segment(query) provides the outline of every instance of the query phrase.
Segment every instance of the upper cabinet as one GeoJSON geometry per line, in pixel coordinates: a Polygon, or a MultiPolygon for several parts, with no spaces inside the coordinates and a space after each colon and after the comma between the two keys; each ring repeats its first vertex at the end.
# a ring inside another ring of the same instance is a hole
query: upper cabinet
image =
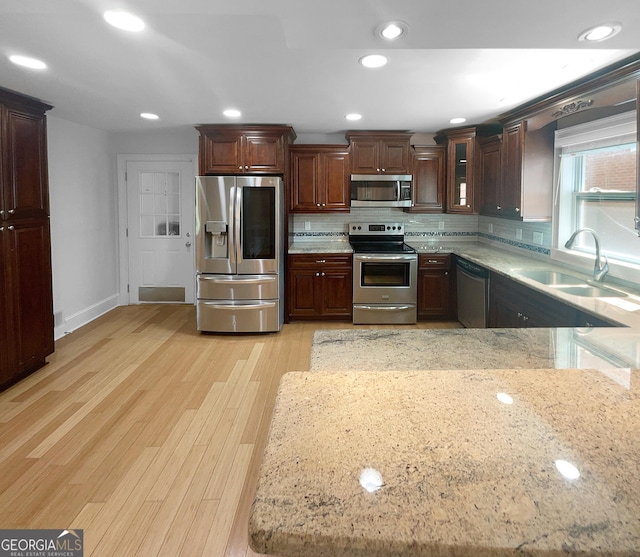
{"type": "Polygon", "coordinates": [[[412,134],[408,132],[384,132],[350,131],[345,134],[350,144],[351,152],[351,174],[390,174],[403,175],[410,174],[410,157],[411,147],[410,142],[412,134]]]}
{"type": "Polygon", "coordinates": [[[324,212],[337,212],[350,211],[350,162],[348,145],[306,145],[302,144],[290,146],[291,185],[290,190],[290,211],[303,213],[324,212]]]}
{"type": "Polygon", "coordinates": [[[445,209],[445,147],[438,145],[428,146],[414,146],[412,157],[412,171],[413,181],[412,198],[412,208],[403,209],[407,212],[436,213],[442,213],[445,209]]]}
{"type": "Polygon", "coordinates": [[[436,143],[446,145],[446,185],[447,213],[477,214],[479,212],[480,196],[479,186],[476,182],[477,165],[476,154],[478,149],[477,144],[477,139],[482,136],[495,134],[498,128],[494,126],[460,128],[440,131],[435,137],[436,143]]]}
{"type": "Polygon", "coordinates": [[[284,174],[287,162],[287,147],[295,138],[295,134],[292,128],[287,126],[263,125],[252,126],[232,125],[202,125],[195,128],[200,132],[199,153],[199,174],[203,175],[210,174],[284,174]]]}
{"type": "Polygon", "coordinates": [[[552,207],[553,173],[553,135],[555,126],[551,125],[536,130],[528,131],[526,120],[505,125],[502,134],[478,140],[478,183],[482,200],[480,214],[527,221],[547,221],[551,219],[552,207]]]}

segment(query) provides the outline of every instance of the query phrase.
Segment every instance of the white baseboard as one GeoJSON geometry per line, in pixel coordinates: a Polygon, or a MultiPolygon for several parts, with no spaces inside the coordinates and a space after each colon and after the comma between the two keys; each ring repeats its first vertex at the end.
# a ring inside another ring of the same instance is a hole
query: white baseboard
{"type": "Polygon", "coordinates": [[[119,306],[119,295],[115,294],[72,315],[66,317],[63,324],[54,327],[54,339],[57,340],[94,320],[119,306]]]}

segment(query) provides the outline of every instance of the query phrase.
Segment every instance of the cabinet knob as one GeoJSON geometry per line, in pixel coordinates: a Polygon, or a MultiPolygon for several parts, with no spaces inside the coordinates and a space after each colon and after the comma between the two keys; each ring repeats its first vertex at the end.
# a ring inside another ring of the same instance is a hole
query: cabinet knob
{"type": "Polygon", "coordinates": [[[326,263],[326,260],[324,259],[320,259],[322,260],[316,260],[316,264],[317,263],[321,264],[326,263]]]}
{"type": "Polygon", "coordinates": [[[248,170],[249,166],[248,168],[248,165],[245,165],[245,170],[248,170]]]}
{"type": "Polygon", "coordinates": [[[0,227],[0,232],[3,232],[4,231],[4,227],[0,227]]]}
{"type": "Polygon", "coordinates": [[[640,223],[640,217],[636,216],[634,219],[635,224],[636,223],[640,223]]]}
{"type": "Polygon", "coordinates": [[[515,209],[515,213],[516,211],[517,213],[521,211],[520,210],[517,206],[515,209]]]}
{"type": "Polygon", "coordinates": [[[322,271],[321,276],[325,276],[325,273],[323,272],[322,271]]]}
{"type": "Polygon", "coordinates": [[[243,170],[241,169],[243,168],[241,164],[239,167],[239,170],[243,170]]]}
{"type": "Polygon", "coordinates": [[[14,229],[16,228],[12,225],[13,226],[9,226],[8,229],[10,231],[16,230],[14,229]]]}
{"type": "Polygon", "coordinates": [[[321,204],[319,203],[315,205],[318,207],[321,207],[321,204]]]}
{"type": "Polygon", "coordinates": [[[384,168],[383,167],[382,172],[385,172],[387,170],[384,168]]]}
{"type": "Polygon", "coordinates": [[[497,210],[501,210],[502,208],[502,207],[498,205],[496,208],[497,210]]]}
{"type": "Polygon", "coordinates": [[[320,273],[318,272],[314,275],[317,277],[321,276],[320,275],[320,273]]]}
{"type": "Polygon", "coordinates": [[[15,214],[15,209],[11,209],[7,212],[10,214],[15,214]]]}
{"type": "Polygon", "coordinates": [[[0,210],[0,216],[3,216],[4,214],[4,210],[0,210]]]}

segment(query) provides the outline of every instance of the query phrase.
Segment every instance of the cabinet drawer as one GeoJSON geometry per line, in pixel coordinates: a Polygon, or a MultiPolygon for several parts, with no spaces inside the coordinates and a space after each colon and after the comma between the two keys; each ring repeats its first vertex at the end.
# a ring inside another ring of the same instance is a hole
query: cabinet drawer
{"type": "Polygon", "coordinates": [[[448,254],[444,255],[424,254],[419,254],[418,265],[419,263],[419,269],[442,269],[446,270],[450,269],[451,261],[451,256],[448,254]]]}
{"type": "Polygon", "coordinates": [[[331,267],[352,268],[352,258],[351,254],[345,254],[341,255],[335,254],[306,254],[302,255],[289,255],[289,269],[305,269],[323,267],[331,267]]]}

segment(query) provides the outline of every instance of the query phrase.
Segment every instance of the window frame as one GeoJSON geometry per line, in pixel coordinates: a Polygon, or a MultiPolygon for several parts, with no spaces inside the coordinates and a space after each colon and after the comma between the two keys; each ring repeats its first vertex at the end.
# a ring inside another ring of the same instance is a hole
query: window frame
{"type": "MultiPolygon", "coordinates": [[[[626,192],[599,192],[595,193],[575,191],[574,183],[562,182],[561,156],[563,152],[575,150],[587,150],[594,148],[632,143],[636,143],[636,153],[638,149],[637,122],[636,109],[612,116],[557,130],[555,134],[554,151],[554,179],[551,259],[581,269],[588,274],[592,273],[594,265],[594,252],[577,250],[574,245],[570,250],[563,246],[576,227],[577,213],[577,199],[620,199],[629,200],[635,198],[636,215],[639,203],[637,190],[626,192]]],[[[605,253],[609,260],[609,272],[607,276],[635,283],[640,282],[640,262],[630,262],[605,253]]],[[[640,258],[640,240],[637,235],[633,218],[625,225],[634,235],[638,242],[634,248],[640,258]]],[[[638,153],[636,159],[636,187],[638,182],[638,153]]]]}

